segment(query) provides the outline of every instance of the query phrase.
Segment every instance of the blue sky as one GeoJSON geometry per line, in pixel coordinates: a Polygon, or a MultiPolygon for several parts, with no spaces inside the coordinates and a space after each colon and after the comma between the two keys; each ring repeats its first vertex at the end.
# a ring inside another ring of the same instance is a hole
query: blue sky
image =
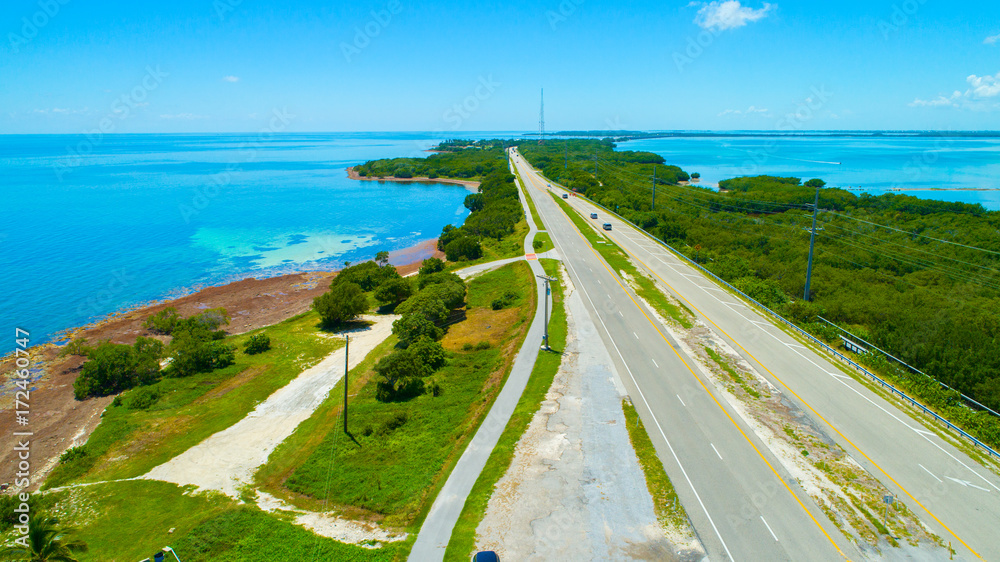
{"type": "Polygon", "coordinates": [[[0,10],[0,133],[80,133],[97,129],[118,133],[255,131],[268,127],[291,131],[528,131],[537,129],[539,88],[545,88],[547,130],[582,129],[1000,129],[1000,2],[942,2],[930,0],[678,2],[581,0],[478,2],[435,2],[416,0],[364,0],[323,2],[246,0],[174,0],[170,2],[55,0],[6,0],[0,10]]]}

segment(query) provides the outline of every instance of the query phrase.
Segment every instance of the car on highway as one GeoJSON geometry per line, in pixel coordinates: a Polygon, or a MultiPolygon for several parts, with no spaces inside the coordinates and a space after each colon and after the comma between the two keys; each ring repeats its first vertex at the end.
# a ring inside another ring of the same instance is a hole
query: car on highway
{"type": "Polygon", "coordinates": [[[564,193],[563,195],[562,193],[562,198],[564,199],[568,199],[568,194],[564,193]]]}
{"type": "Polygon", "coordinates": [[[603,229],[608,231],[612,230],[612,226],[611,223],[604,223],[603,225],[603,229]]]}
{"type": "Polygon", "coordinates": [[[597,219],[598,217],[599,216],[595,213],[591,213],[590,216],[591,219],[597,219]]]}
{"type": "Polygon", "coordinates": [[[480,551],[472,556],[471,562],[499,562],[499,556],[493,551],[480,551]]]}

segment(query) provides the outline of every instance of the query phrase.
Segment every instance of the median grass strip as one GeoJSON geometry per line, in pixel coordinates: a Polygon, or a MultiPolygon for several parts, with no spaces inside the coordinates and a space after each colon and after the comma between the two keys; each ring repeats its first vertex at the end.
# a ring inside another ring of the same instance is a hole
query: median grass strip
{"type": "Polygon", "coordinates": [[[547,232],[537,232],[534,237],[533,246],[535,253],[544,253],[554,248],[551,238],[547,232]]]}
{"type": "Polygon", "coordinates": [[[624,399],[622,405],[630,439],[646,478],[647,487],[653,499],[654,509],[659,520],[665,527],[681,530],[686,530],[689,525],[687,515],[670,481],[640,418],[630,400],[624,399]]]}
{"type": "Polygon", "coordinates": [[[153,385],[130,390],[104,412],[102,420],[85,445],[59,465],[46,480],[45,487],[56,487],[74,481],[104,481],[138,476],[176,456],[213,434],[234,424],[246,416],[256,405],[343,344],[341,340],[321,330],[319,316],[314,312],[307,312],[275,325],[248,333],[226,338],[226,343],[237,345],[236,363],[223,369],[181,378],[165,378],[153,385]],[[241,344],[256,333],[268,334],[273,349],[257,355],[245,355],[241,344]],[[125,405],[129,395],[138,392],[150,392],[160,396],[147,409],[131,409],[125,405]]]}
{"type": "Polygon", "coordinates": [[[618,273],[624,272],[626,279],[638,295],[663,317],[672,319],[687,330],[694,326],[692,313],[682,304],[674,302],[657,288],[655,281],[635,266],[617,244],[596,232],[591,224],[566,202],[553,194],[553,197],[570,218],[578,229],[612,268],[618,273]]]}
{"type": "Polygon", "coordinates": [[[707,345],[703,347],[708,356],[739,385],[748,394],[758,399],[760,398],[760,393],[746,382],[736,369],[720,354],[707,345]]]}
{"type": "MultiPolygon", "coordinates": [[[[379,402],[375,397],[375,386],[370,366],[352,375],[356,380],[368,380],[350,400],[348,420],[350,435],[344,435],[338,414],[340,401],[333,397],[284,444],[278,449],[256,478],[272,489],[279,484],[286,489],[281,495],[308,509],[331,510],[351,518],[375,521],[387,526],[416,530],[436,494],[495,399],[527,331],[536,304],[531,271],[525,262],[516,262],[470,280],[464,319],[450,326],[442,342],[447,352],[447,364],[426,381],[438,390],[405,401],[379,402]],[[512,291],[514,295],[501,310],[493,310],[492,303],[512,291]],[[290,461],[279,457],[286,455],[294,458],[290,461]]],[[[385,355],[392,349],[388,345],[378,351],[385,355]]],[[[380,357],[373,353],[368,359],[373,362],[380,357]]],[[[399,547],[408,550],[412,540],[399,547]]]]}
{"type": "Polygon", "coordinates": [[[536,228],[540,230],[545,229],[545,227],[538,214],[532,197],[528,193],[528,189],[521,176],[516,166],[515,165],[514,170],[515,176],[521,187],[521,192],[526,198],[527,203],[536,228]]]}
{"type": "MultiPolygon", "coordinates": [[[[445,556],[445,560],[466,560],[475,547],[476,529],[484,517],[487,506],[496,484],[508,469],[513,460],[516,447],[546,395],[560,366],[567,337],[567,321],[563,297],[564,293],[560,281],[552,282],[552,307],[549,328],[549,341],[552,352],[540,352],[526,387],[506,427],[469,495],[454,529],[445,556]]],[[[559,278],[559,261],[544,259],[539,261],[549,276],[559,278]]]]}

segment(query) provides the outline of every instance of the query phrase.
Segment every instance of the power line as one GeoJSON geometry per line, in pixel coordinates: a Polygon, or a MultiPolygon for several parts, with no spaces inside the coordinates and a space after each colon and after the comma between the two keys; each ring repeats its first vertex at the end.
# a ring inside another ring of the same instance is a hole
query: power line
{"type": "Polygon", "coordinates": [[[911,236],[915,236],[943,243],[957,246],[973,250],[980,251],[1000,256],[1000,252],[977,247],[956,242],[923,235],[889,226],[876,223],[832,211],[828,211],[830,214],[874,226],[902,233],[911,236]]]}

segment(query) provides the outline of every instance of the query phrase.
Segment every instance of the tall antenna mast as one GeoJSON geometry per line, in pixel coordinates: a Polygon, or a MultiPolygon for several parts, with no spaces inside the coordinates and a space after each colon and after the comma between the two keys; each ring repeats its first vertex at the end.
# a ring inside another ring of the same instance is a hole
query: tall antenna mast
{"type": "Polygon", "coordinates": [[[539,144],[544,144],[545,129],[544,122],[544,89],[541,89],[541,100],[539,120],[539,144]]]}

